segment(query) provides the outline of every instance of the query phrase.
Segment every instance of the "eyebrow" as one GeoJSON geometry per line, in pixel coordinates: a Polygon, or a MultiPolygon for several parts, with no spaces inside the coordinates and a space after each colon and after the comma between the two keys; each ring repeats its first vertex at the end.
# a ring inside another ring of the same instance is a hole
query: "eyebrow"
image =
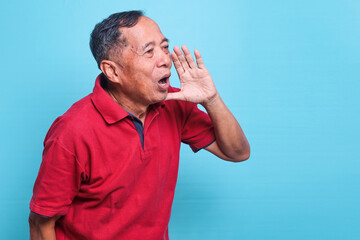
{"type": "MultiPolygon", "coordinates": [[[[143,45],[142,49],[145,50],[148,46],[153,45],[155,45],[155,42],[153,41],[149,42],[147,42],[147,43],[143,45]]],[[[164,42],[169,42],[169,39],[167,38],[163,38],[160,44],[162,44],[164,42]]]]}

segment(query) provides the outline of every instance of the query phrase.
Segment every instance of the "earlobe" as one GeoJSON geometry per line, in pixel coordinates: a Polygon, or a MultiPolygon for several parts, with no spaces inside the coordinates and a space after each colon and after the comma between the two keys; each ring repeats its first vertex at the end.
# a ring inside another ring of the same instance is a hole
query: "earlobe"
{"type": "Polygon", "coordinates": [[[117,83],[119,80],[119,75],[117,71],[118,71],[117,67],[116,67],[115,63],[109,60],[103,60],[100,64],[100,68],[107,78],[112,82],[117,83]]]}

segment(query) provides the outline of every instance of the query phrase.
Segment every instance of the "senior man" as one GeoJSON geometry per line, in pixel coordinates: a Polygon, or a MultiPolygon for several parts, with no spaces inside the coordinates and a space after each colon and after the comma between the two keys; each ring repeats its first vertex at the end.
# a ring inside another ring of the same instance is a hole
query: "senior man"
{"type": "Polygon", "coordinates": [[[239,124],[220,98],[212,79],[204,65],[199,51],[195,50],[196,63],[185,45],[181,51],[177,46],[170,55],[168,39],[164,36],[155,22],[138,11],[115,13],[96,25],[91,35],[90,46],[93,54],[102,73],[97,77],[93,92],[73,105],[66,113],[55,120],[45,137],[43,159],[35,184],[33,196],[30,203],[31,214],[29,218],[31,239],[98,239],[163,240],[168,239],[168,226],[177,178],[180,146],[181,142],[188,144],[195,152],[203,148],[225,160],[237,162],[248,159],[250,154],[249,144],[239,124]],[[170,71],[173,62],[181,82],[181,90],[173,88],[169,85],[170,71]],[[197,108],[197,104],[201,104],[206,110],[208,115],[197,108]]]}

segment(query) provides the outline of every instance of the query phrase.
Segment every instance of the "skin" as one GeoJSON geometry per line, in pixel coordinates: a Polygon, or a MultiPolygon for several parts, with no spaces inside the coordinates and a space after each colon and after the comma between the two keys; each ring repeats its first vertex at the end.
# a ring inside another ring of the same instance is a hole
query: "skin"
{"type": "Polygon", "coordinates": [[[126,47],[122,49],[120,56],[114,56],[109,60],[103,60],[99,67],[111,82],[108,92],[122,108],[136,116],[144,122],[149,105],[165,100],[167,93],[167,87],[163,88],[159,88],[159,80],[167,76],[167,85],[169,84],[170,70],[172,65],[170,57],[169,46],[168,42],[155,22],[149,18],[145,17],[141,17],[138,22],[134,27],[122,29],[122,35],[126,38],[128,43],[126,47]]]}
{"type": "MultiPolygon", "coordinates": [[[[136,25],[130,28],[121,29],[122,35],[127,40],[127,44],[121,51],[120,55],[111,56],[109,60],[103,60],[100,65],[102,71],[110,81],[107,91],[112,98],[125,110],[135,115],[144,123],[149,105],[165,100],[180,100],[200,104],[205,108],[213,123],[216,137],[216,141],[204,149],[227,161],[239,162],[248,159],[250,155],[250,147],[245,135],[236,119],[223,102],[216,88],[212,78],[204,64],[199,51],[195,50],[195,61],[186,46],[178,47],[174,47],[174,52],[170,54],[168,47],[168,42],[161,32],[157,24],[149,18],[141,17],[136,25]],[[181,92],[168,93],[170,70],[173,61],[181,83],[181,92]],[[166,79],[165,84],[160,84],[159,79],[166,79]]],[[[55,232],[55,223],[61,216],[46,218],[31,213],[29,218],[30,230],[30,239],[56,239],[55,232]]]]}
{"type": "Polygon", "coordinates": [[[204,149],[223,159],[228,161],[239,162],[248,159],[250,155],[250,146],[242,129],[233,115],[223,102],[215,86],[212,78],[204,64],[199,51],[195,50],[194,54],[197,62],[195,62],[190,52],[186,46],[182,46],[182,52],[178,47],[174,47],[174,51],[171,55],[172,60],[179,76],[181,84],[181,92],[169,93],[166,100],[179,100],[197,103],[202,105],[206,110],[210,117],[214,126],[216,141],[204,149]]]}
{"type": "Polygon", "coordinates": [[[56,240],[55,229],[55,225],[56,221],[60,218],[60,216],[56,216],[48,218],[45,218],[41,216],[31,213],[30,214],[29,218],[30,236],[30,240],[56,240]]]}

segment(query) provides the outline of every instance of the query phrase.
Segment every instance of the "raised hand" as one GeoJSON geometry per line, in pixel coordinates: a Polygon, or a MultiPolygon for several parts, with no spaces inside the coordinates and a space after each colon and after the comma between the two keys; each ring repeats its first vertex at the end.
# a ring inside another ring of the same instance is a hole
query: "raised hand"
{"type": "Polygon", "coordinates": [[[168,93],[166,100],[179,100],[202,104],[209,115],[214,126],[216,141],[205,148],[206,149],[222,159],[232,161],[243,161],[250,157],[250,149],[249,144],[238,122],[223,102],[215,87],[214,83],[204,64],[200,54],[198,50],[195,51],[196,64],[187,47],[182,46],[183,54],[178,47],[174,47],[174,51],[171,55],[172,60],[179,76],[181,84],[181,91],[174,93],[168,93]]]}
{"type": "Polygon", "coordinates": [[[171,53],[171,57],[179,77],[181,85],[181,91],[174,93],[169,93],[166,98],[166,100],[179,100],[202,104],[204,106],[212,102],[218,95],[216,88],[212,79],[204,64],[199,51],[195,49],[196,64],[190,52],[186,46],[182,46],[183,54],[178,46],[174,46],[174,53],[171,53]]]}

